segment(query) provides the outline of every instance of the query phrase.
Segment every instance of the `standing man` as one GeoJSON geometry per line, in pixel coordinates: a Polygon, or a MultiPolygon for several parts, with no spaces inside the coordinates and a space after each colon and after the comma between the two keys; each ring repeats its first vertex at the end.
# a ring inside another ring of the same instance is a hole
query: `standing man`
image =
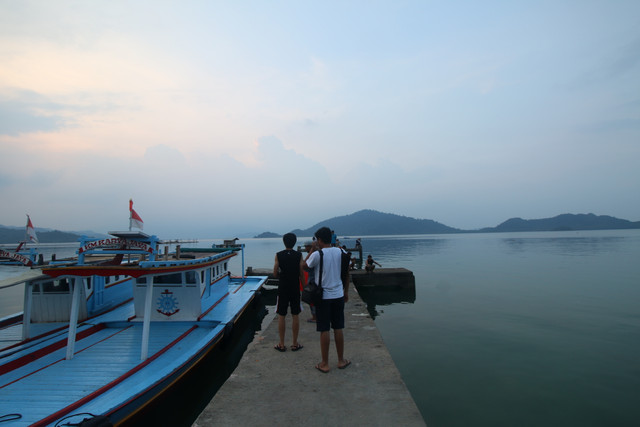
{"type": "Polygon", "coordinates": [[[344,252],[341,248],[331,246],[332,232],[328,227],[322,227],[315,234],[319,250],[312,253],[306,261],[304,265],[306,269],[314,268],[316,283],[320,283],[320,270],[322,269],[322,278],[321,283],[323,290],[323,300],[316,308],[316,328],[320,334],[321,353],[322,361],[314,367],[325,374],[330,370],[328,361],[330,341],[330,328],[334,329],[334,337],[338,360],[338,369],[344,369],[352,363],[344,357],[344,337],[343,333],[344,325],[344,305],[348,298],[349,275],[342,276],[342,270],[341,266],[344,252]],[[320,268],[320,252],[322,252],[322,268],[320,268]]]}
{"type": "Polygon", "coordinates": [[[304,274],[302,257],[301,253],[293,249],[297,240],[296,234],[288,233],[283,236],[283,242],[285,246],[285,250],[276,253],[273,274],[274,278],[279,278],[277,308],[278,320],[279,342],[274,348],[281,352],[286,351],[285,340],[285,332],[286,328],[285,319],[287,312],[289,306],[291,308],[292,320],[292,330],[293,338],[291,350],[296,352],[304,347],[298,342],[299,326],[299,315],[301,311],[300,294],[300,288],[302,283],[304,283],[304,274]]]}

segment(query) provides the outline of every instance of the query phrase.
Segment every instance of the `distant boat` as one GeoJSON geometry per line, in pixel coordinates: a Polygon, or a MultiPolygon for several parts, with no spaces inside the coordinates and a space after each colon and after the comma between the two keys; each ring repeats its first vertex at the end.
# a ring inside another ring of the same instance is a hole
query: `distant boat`
{"type": "Polygon", "coordinates": [[[81,238],[77,261],[62,263],[52,263],[23,277],[25,292],[24,313],[0,320],[0,414],[16,414],[17,418],[6,426],[30,425],[41,426],[79,422],[88,417],[103,417],[115,425],[125,422],[159,396],[201,361],[231,329],[266,281],[267,277],[232,277],[228,263],[239,253],[231,249],[223,252],[182,249],[172,254],[160,254],[157,249],[160,240],[138,231],[110,232],[112,237],[105,239],[81,238]]]}
{"type": "Polygon", "coordinates": [[[213,248],[222,249],[228,248],[239,249],[241,248],[241,245],[236,243],[239,239],[236,237],[237,238],[229,239],[225,239],[222,244],[215,244],[214,243],[213,248]]]}

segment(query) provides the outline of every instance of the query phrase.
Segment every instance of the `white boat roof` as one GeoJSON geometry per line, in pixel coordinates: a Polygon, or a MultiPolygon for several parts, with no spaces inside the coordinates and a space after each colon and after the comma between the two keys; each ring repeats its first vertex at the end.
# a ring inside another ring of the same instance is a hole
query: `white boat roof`
{"type": "Polygon", "coordinates": [[[44,279],[50,277],[43,274],[40,269],[31,269],[26,271],[27,272],[20,276],[8,278],[6,279],[0,280],[0,289],[9,287],[13,286],[29,281],[40,278],[44,279]]]}
{"type": "Polygon", "coordinates": [[[109,234],[115,236],[115,237],[126,238],[141,238],[148,239],[150,236],[145,233],[141,231],[109,231],[109,234]]]}

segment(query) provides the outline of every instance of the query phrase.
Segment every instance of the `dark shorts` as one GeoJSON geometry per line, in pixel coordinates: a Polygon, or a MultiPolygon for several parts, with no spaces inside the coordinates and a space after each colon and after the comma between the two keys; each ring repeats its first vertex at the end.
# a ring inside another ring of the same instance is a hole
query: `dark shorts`
{"type": "Polygon", "coordinates": [[[298,315],[301,311],[300,297],[300,293],[299,289],[291,290],[280,290],[279,288],[278,295],[277,304],[277,308],[276,313],[285,317],[289,306],[291,309],[291,315],[298,315]]]}
{"type": "Polygon", "coordinates": [[[318,332],[328,331],[331,329],[344,329],[344,297],[334,299],[324,299],[316,308],[316,328],[318,332]]]}

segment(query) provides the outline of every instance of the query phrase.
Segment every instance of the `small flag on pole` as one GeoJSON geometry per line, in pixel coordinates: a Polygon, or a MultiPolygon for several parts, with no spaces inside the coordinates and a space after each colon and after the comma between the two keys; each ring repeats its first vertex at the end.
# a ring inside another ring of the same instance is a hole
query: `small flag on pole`
{"type": "Polygon", "coordinates": [[[35,229],[30,219],[29,215],[27,215],[27,217],[26,234],[30,242],[35,243],[39,243],[38,240],[35,230],[35,229]]]}
{"type": "Polygon", "coordinates": [[[130,201],[130,208],[129,206],[130,214],[130,221],[129,230],[131,231],[132,227],[135,227],[141,229],[139,230],[143,230],[143,221],[141,218],[133,208],[133,202],[131,198],[130,201]]]}

